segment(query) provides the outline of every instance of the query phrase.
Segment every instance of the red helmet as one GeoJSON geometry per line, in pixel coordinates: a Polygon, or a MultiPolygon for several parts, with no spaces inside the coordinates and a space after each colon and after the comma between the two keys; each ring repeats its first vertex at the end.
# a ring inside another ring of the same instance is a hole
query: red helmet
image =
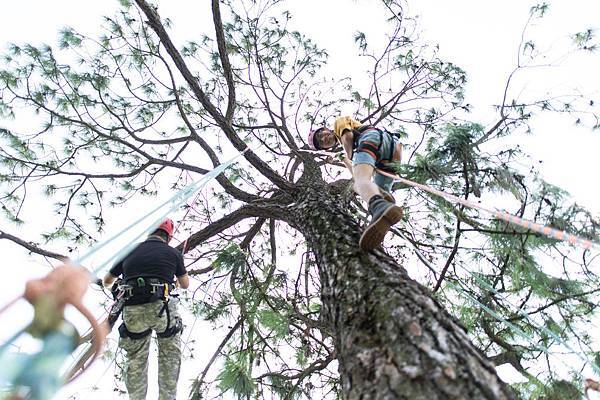
{"type": "Polygon", "coordinates": [[[157,230],[161,230],[165,231],[168,235],[170,240],[172,238],[174,231],[174,222],[170,219],[166,219],[158,226],[157,230]]]}

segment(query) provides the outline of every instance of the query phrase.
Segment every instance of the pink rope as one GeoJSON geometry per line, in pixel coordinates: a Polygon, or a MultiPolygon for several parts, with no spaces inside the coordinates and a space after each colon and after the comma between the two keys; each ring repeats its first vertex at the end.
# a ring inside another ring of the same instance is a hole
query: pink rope
{"type": "MultiPolygon", "coordinates": [[[[461,204],[467,207],[484,211],[492,215],[496,218],[517,226],[519,226],[538,233],[553,239],[562,241],[566,241],[573,245],[588,249],[593,248],[600,251],[600,244],[580,237],[561,230],[535,223],[535,222],[521,218],[503,211],[495,210],[473,203],[469,201],[447,193],[430,187],[426,185],[417,183],[407,179],[395,175],[387,174],[386,175],[392,177],[396,180],[406,184],[423,190],[443,198],[451,202],[461,204]]],[[[377,170],[380,174],[382,171],[377,170]]]]}

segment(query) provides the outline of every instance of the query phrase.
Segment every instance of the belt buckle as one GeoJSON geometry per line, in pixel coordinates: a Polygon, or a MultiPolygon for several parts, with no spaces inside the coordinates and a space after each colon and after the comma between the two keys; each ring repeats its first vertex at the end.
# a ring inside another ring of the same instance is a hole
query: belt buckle
{"type": "Polygon", "coordinates": [[[128,284],[118,285],[118,289],[124,291],[122,292],[127,293],[127,297],[132,297],[133,295],[132,291],[133,287],[130,285],[128,284]]]}

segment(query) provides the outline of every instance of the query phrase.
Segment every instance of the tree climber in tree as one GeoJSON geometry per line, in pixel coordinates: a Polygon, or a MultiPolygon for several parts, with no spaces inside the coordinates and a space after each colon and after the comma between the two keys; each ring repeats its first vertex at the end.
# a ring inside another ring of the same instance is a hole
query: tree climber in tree
{"type": "Polygon", "coordinates": [[[388,230],[402,218],[403,212],[402,208],[396,205],[394,197],[389,193],[394,179],[377,171],[386,169],[386,164],[393,162],[400,162],[402,149],[402,145],[393,135],[386,131],[370,125],[363,125],[359,122],[347,116],[337,118],[334,124],[333,131],[325,127],[319,128],[310,132],[308,138],[309,146],[315,150],[332,148],[336,145],[336,141],[340,142],[347,157],[342,160],[352,173],[354,181],[353,189],[368,205],[368,211],[371,216],[371,221],[361,236],[359,243],[360,247],[365,250],[372,250],[382,242],[388,230]]]}
{"type": "Polygon", "coordinates": [[[158,344],[158,383],[160,400],[175,400],[181,361],[181,340],[182,322],[177,309],[178,298],[170,296],[175,276],[180,287],[186,289],[189,285],[189,278],[185,268],[182,254],[168,245],[174,230],[173,220],[167,219],[143,242],[138,245],[135,249],[110,269],[103,280],[105,287],[114,283],[116,278],[122,275],[121,290],[125,291],[125,304],[123,310],[123,323],[119,329],[120,339],[118,345],[126,351],[125,382],[130,400],[142,400],[146,399],[147,383],[148,355],[152,330],[156,332],[158,344]]]}

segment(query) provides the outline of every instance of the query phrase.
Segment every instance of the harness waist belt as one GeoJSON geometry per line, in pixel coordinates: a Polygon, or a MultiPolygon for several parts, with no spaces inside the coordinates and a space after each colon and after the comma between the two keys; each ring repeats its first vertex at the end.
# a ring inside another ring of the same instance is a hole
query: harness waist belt
{"type": "Polygon", "coordinates": [[[143,304],[153,302],[161,299],[166,300],[171,292],[174,288],[174,284],[155,278],[151,278],[140,277],[127,279],[122,287],[125,299],[125,305],[132,305],[143,304]]]}

